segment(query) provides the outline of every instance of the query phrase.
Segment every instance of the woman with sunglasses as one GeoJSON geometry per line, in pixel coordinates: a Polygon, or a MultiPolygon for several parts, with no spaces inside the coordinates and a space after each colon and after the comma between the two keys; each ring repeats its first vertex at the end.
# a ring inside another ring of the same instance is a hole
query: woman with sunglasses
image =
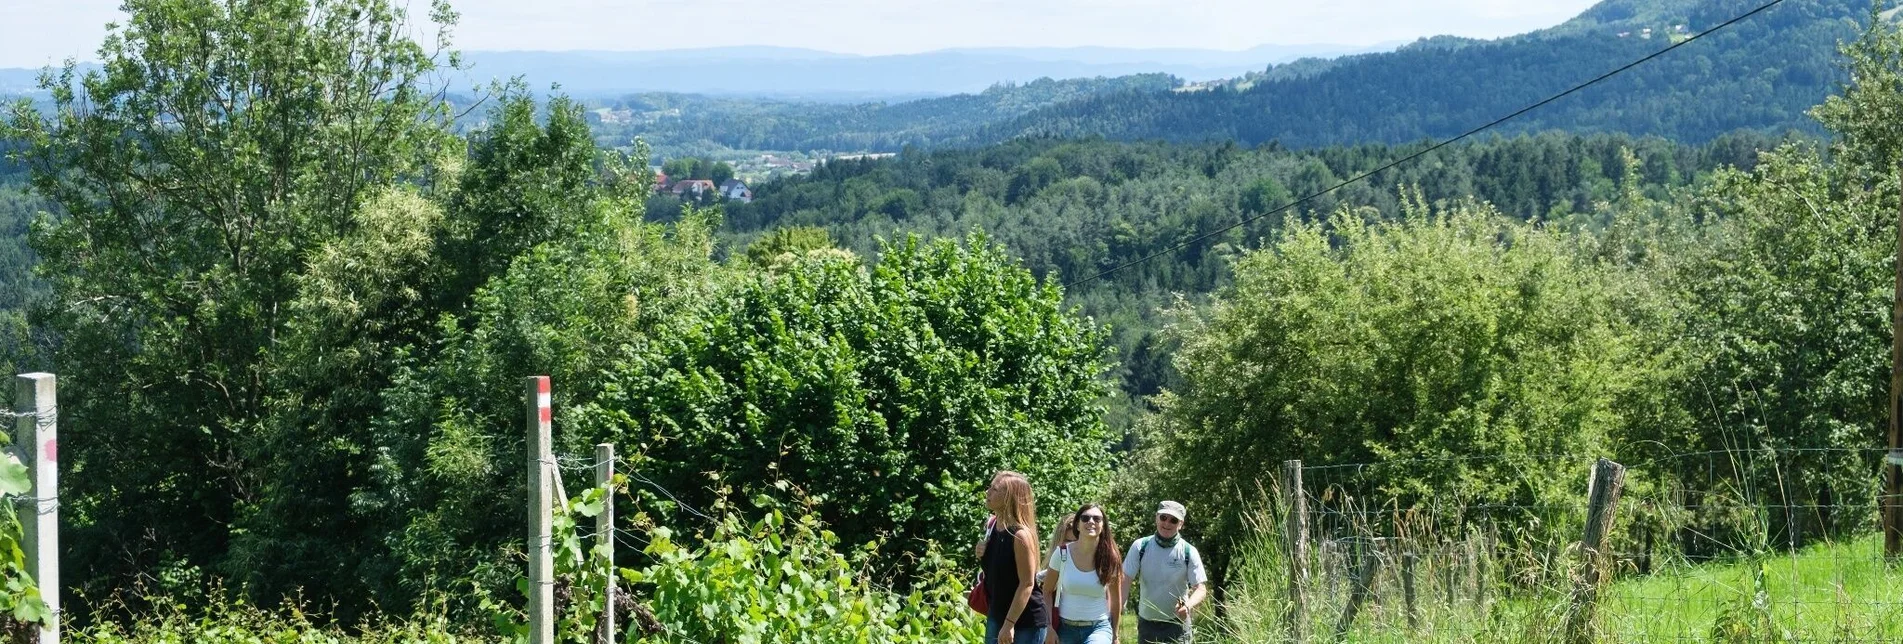
{"type": "Polygon", "coordinates": [[[1098,504],[1086,504],[1061,522],[1055,541],[1068,541],[1052,549],[1047,568],[1042,577],[1046,595],[1055,596],[1057,619],[1052,625],[1053,632],[1045,642],[1064,644],[1117,644],[1122,610],[1122,563],[1104,509],[1098,504]]]}

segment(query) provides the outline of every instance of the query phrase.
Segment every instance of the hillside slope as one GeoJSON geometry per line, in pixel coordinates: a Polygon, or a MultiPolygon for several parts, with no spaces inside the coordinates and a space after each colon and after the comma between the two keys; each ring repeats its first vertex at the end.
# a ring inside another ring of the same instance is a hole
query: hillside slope
{"type": "MultiPolygon", "coordinates": [[[[1401,142],[1453,136],[1659,50],[1758,6],[1760,0],[1608,0],[1551,29],[1493,41],[1447,38],[1426,39],[1393,52],[1346,57],[1326,64],[1293,63],[1298,73],[1265,73],[1258,82],[1226,85],[1202,92],[1134,92],[1093,97],[1046,108],[988,126],[974,140],[991,142],[1029,134],[1185,141],[1228,139],[1251,145],[1273,140],[1296,148],[1346,143],[1401,142]]],[[[1842,75],[1835,62],[1838,43],[1855,37],[1872,10],[1868,0],[1788,0],[1781,5],[1507,124],[1504,133],[1557,129],[1655,135],[1696,143],[1736,129],[1775,131],[1812,128],[1804,113],[1835,87],[1842,75]]]]}

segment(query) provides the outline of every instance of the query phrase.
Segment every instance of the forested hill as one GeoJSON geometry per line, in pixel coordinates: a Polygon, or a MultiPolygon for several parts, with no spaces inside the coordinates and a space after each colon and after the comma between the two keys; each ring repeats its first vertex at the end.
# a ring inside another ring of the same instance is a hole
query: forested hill
{"type": "MultiPolygon", "coordinates": [[[[1297,148],[1346,143],[1401,142],[1453,136],[1645,56],[1759,6],[1763,0],[1608,0],[1558,27],[1495,41],[1443,38],[1424,40],[1390,53],[1360,55],[1326,62],[1306,61],[1272,69],[1254,82],[1235,83],[1200,92],[1133,92],[1092,97],[1057,105],[988,126],[978,139],[996,141],[1024,135],[1103,136],[1115,139],[1190,141],[1226,139],[1250,145],[1273,140],[1297,148]]],[[[1815,128],[1804,113],[1838,86],[1837,45],[1855,37],[1872,12],[1870,0],[1787,0],[1783,4],[1504,125],[1506,133],[1559,129],[1661,136],[1685,142],[1702,142],[1736,129],[1774,131],[1815,128]]]]}
{"type": "MultiPolygon", "coordinates": [[[[1400,189],[1415,191],[1429,203],[1448,203],[1471,197],[1493,204],[1510,217],[1541,219],[1565,229],[1604,227],[1608,204],[1636,192],[1662,199],[1719,166],[1752,167],[1758,151],[1775,147],[1778,141],[1748,133],[1725,135],[1702,147],[1678,144],[1658,138],[1548,133],[1504,139],[1490,138],[1444,148],[1287,212],[1263,217],[1295,196],[1309,194],[1423,148],[1423,144],[1341,146],[1295,151],[1271,145],[1249,150],[1229,143],[1191,145],[1028,139],[974,149],[910,150],[888,159],[827,162],[809,176],[760,184],[751,203],[724,206],[735,248],[748,248],[756,237],[785,247],[816,238],[873,257],[882,243],[914,233],[929,237],[957,237],[978,229],[1007,248],[1035,274],[1070,284],[1137,259],[1157,256],[1151,261],[1067,290],[1073,304],[1111,328],[1124,390],[1135,397],[1156,394],[1170,378],[1166,348],[1156,346],[1157,315],[1181,294],[1195,297],[1228,284],[1233,259],[1280,229],[1285,220],[1315,220],[1346,207],[1373,218],[1401,217],[1400,189]],[[1225,232],[1183,245],[1199,236],[1234,226],[1225,232]]],[[[679,212],[680,203],[662,196],[650,204],[650,217],[666,218],[679,212]]]]}
{"type": "Polygon", "coordinates": [[[621,145],[637,135],[662,152],[720,147],[751,150],[895,151],[906,145],[937,145],[967,141],[984,125],[1030,112],[1035,109],[1104,94],[1166,92],[1180,85],[1179,79],[1160,73],[1107,78],[1043,79],[1021,84],[1001,83],[982,92],[902,102],[846,104],[717,97],[687,94],[653,93],[630,95],[612,102],[594,125],[599,140],[606,145],[621,145]]]}

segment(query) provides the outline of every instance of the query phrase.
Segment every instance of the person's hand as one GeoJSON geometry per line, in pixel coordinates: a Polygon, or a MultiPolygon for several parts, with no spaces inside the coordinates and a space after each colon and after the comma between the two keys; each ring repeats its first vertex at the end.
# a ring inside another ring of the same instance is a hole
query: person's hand
{"type": "Polygon", "coordinates": [[[1046,644],[1053,644],[1059,642],[1056,629],[1054,628],[1049,628],[1046,630],[1047,634],[1045,640],[1046,644]]]}
{"type": "Polygon", "coordinates": [[[1002,623],[998,632],[998,637],[996,641],[1002,643],[1015,642],[1014,624],[1011,621],[1007,620],[1002,623]]]}
{"type": "Polygon", "coordinates": [[[1179,621],[1186,623],[1190,615],[1191,609],[1182,599],[1176,602],[1174,612],[1179,621]]]}

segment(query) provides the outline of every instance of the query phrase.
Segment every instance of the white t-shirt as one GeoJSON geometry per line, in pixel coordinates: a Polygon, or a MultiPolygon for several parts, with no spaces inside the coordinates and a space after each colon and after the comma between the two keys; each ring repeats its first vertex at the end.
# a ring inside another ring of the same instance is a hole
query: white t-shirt
{"type": "Polygon", "coordinates": [[[1125,576],[1138,585],[1138,616],[1144,620],[1175,623],[1179,621],[1174,613],[1176,602],[1186,596],[1190,588],[1207,582],[1207,577],[1199,552],[1179,535],[1173,548],[1167,548],[1155,543],[1153,534],[1134,541],[1123,561],[1125,576]]]}
{"type": "Polygon", "coordinates": [[[1050,558],[1048,568],[1058,571],[1059,578],[1057,599],[1060,617],[1065,620],[1078,621],[1092,621],[1109,619],[1108,589],[1098,582],[1098,576],[1094,570],[1088,572],[1078,569],[1075,558],[1070,555],[1068,546],[1057,548],[1050,558]]]}

